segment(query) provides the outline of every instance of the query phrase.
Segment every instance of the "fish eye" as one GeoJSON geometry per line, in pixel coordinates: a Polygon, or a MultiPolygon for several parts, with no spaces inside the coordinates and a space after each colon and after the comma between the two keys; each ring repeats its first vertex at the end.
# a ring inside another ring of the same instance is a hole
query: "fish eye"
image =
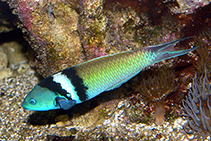
{"type": "Polygon", "coordinates": [[[34,105],[38,102],[33,98],[31,98],[29,101],[30,104],[34,105]]]}

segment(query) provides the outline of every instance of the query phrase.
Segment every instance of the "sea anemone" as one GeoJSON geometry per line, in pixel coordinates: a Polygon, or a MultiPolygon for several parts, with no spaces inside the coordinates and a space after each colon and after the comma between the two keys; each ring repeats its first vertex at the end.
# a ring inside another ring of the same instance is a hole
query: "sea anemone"
{"type": "Polygon", "coordinates": [[[205,138],[209,135],[211,135],[211,90],[211,86],[207,76],[207,72],[205,68],[205,75],[200,77],[198,79],[196,74],[193,80],[192,85],[192,86],[189,91],[188,96],[186,96],[186,100],[183,100],[182,103],[183,107],[182,109],[184,113],[183,115],[188,119],[188,121],[184,126],[184,130],[189,134],[193,134],[194,132],[194,138],[200,138],[204,139],[205,138]]]}
{"type": "Polygon", "coordinates": [[[175,91],[178,87],[177,83],[175,83],[175,78],[174,71],[170,69],[169,69],[165,66],[164,66],[157,68],[153,69],[143,72],[141,77],[140,78],[142,79],[138,88],[137,86],[135,91],[137,91],[140,93],[140,97],[145,101],[151,102],[155,104],[155,123],[158,125],[162,125],[164,122],[164,118],[163,118],[165,113],[164,102],[166,97],[171,93],[175,91]],[[146,72],[147,74],[144,73],[146,72]]]}
{"type": "Polygon", "coordinates": [[[142,79],[141,84],[142,87],[139,87],[140,91],[144,96],[144,97],[150,101],[156,101],[164,99],[167,95],[173,91],[174,91],[175,87],[174,78],[175,78],[174,71],[173,71],[169,69],[165,66],[161,66],[163,67],[160,67],[146,71],[147,74],[143,73],[143,76],[140,78],[142,79]]]}

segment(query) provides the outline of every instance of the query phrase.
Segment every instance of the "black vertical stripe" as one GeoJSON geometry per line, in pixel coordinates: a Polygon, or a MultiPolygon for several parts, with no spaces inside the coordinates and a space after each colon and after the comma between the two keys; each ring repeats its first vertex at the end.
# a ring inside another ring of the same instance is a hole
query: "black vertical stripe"
{"type": "Polygon", "coordinates": [[[57,83],[53,81],[53,77],[51,76],[50,76],[48,77],[38,84],[39,86],[47,88],[52,91],[57,95],[58,93],[63,96],[70,100],[73,100],[71,98],[66,95],[69,94],[66,90],[62,89],[61,84],[59,83],[57,83]]]}
{"type": "Polygon", "coordinates": [[[78,76],[76,70],[75,71],[74,67],[73,67],[66,69],[62,71],[62,74],[66,75],[67,77],[75,88],[76,93],[77,91],[77,95],[78,95],[80,100],[83,101],[87,100],[88,96],[87,98],[86,92],[88,88],[88,87],[85,86],[83,82],[83,79],[78,76]]]}

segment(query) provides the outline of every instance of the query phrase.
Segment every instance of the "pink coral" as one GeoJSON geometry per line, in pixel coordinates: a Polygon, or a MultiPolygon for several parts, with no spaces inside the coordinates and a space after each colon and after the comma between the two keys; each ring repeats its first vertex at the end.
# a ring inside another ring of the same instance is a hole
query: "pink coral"
{"type": "Polygon", "coordinates": [[[30,12],[30,8],[31,9],[29,5],[29,1],[18,0],[18,3],[19,7],[17,7],[18,12],[23,22],[25,27],[30,31],[31,31],[31,21],[33,18],[30,12]]]}

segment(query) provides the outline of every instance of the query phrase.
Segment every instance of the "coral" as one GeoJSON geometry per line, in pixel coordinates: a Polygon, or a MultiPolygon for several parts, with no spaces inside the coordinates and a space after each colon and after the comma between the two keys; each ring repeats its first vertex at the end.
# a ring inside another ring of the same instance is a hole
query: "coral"
{"type": "Polygon", "coordinates": [[[127,1],[113,0],[115,1],[105,0],[81,0],[77,1],[57,0],[50,0],[46,1],[40,0],[9,0],[8,2],[13,11],[14,14],[18,15],[20,21],[19,26],[27,35],[25,36],[36,53],[34,56],[35,63],[33,63],[41,75],[45,77],[58,71],[96,57],[128,50],[136,49],[144,46],[157,44],[170,41],[182,37],[180,32],[181,26],[177,20],[177,15],[172,15],[169,7],[174,7],[178,4],[174,1],[169,1],[163,2],[162,0],[152,1],[154,0],[145,1],[131,0],[127,1]]]}
{"type": "Polygon", "coordinates": [[[155,1],[138,1],[134,0],[124,1],[115,0],[113,1],[105,1],[105,9],[108,11],[107,14],[109,18],[110,25],[109,30],[110,34],[108,36],[111,40],[109,43],[112,41],[112,46],[118,47],[116,48],[121,51],[125,50],[138,48],[149,45],[162,43],[165,42],[176,39],[176,34],[178,33],[178,29],[175,27],[176,23],[175,18],[169,15],[168,4],[163,4],[161,0],[155,1]],[[167,36],[168,40],[164,40],[167,36]],[[171,26],[173,22],[174,26],[171,26]],[[155,10],[154,12],[150,10],[155,10]]]}
{"type": "Polygon", "coordinates": [[[43,43],[40,47],[34,47],[34,49],[38,54],[41,58],[41,63],[37,66],[41,72],[45,77],[55,72],[77,64],[83,60],[84,56],[82,52],[83,50],[80,43],[80,39],[77,30],[78,15],[75,10],[62,3],[57,3],[49,5],[49,3],[47,3],[40,5],[35,9],[31,15],[33,16],[33,20],[31,20],[31,28],[36,36],[43,38],[38,42],[43,43]],[[49,16],[49,13],[45,11],[51,6],[55,17],[49,16]],[[49,68],[44,71],[42,67],[49,68]],[[56,63],[58,65],[52,65],[56,63]],[[46,5],[48,6],[43,6],[46,5]]]}
{"type": "Polygon", "coordinates": [[[173,11],[171,12],[178,13],[188,13],[186,14],[194,13],[194,10],[200,7],[202,7],[209,4],[211,1],[209,0],[177,0],[178,6],[171,9],[173,11]]]}
{"type": "Polygon", "coordinates": [[[211,105],[210,107],[211,86],[207,76],[207,72],[206,71],[204,77],[198,78],[196,74],[193,80],[191,89],[189,91],[188,96],[186,96],[186,100],[183,100],[182,103],[183,107],[182,110],[184,111],[184,115],[188,120],[187,124],[184,126],[184,130],[189,134],[193,134],[195,139],[196,138],[200,139],[204,139],[209,135],[210,137],[211,133],[211,105]]]}
{"type": "Polygon", "coordinates": [[[81,10],[79,18],[79,31],[82,38],[83,46],[85,50],[86,54],[86,56],[90,59],[101,56],[106,55],[107,55],[106,50],[106,46],[104,41],[105,39],[107,29],[108,19],[105,14],[105,12],[103,8],[103,0],[92,0],[94,1],[86,0],[83,0],[79,1],[79,6],[81,10]]]}
{"type": "Polygon", "coordinates": [[[211,3],[201,8],[197,9],[196,9],[194,13],[188,15],[186,14],[182,14],[178,15],[178,21],[181,26],[181,31],[183,34],[183,36],[200,36],[200,34],[201,32],[210,30],[211,26],[211,3]]]}
{"type": "Polygon", "coordinates": [[[77,29],[78,15],[76,11],[72,8],[67,5],[64,1],[48,1],[18,0],[11,0],[7,2],[11,5],[9,6],[15,10],[12,11],[20,17],[21,23],[19,23],[19,27],[21,27],[23,31],[27,33],[26,39],[27,39],[32,47],[36,52],[35,59],[36,63],[36,67],[39,73],[46,77],[58,71],[77,64],[82,62],[84,58],[83,48],[81,47],[80,38],[77,29]]]}

